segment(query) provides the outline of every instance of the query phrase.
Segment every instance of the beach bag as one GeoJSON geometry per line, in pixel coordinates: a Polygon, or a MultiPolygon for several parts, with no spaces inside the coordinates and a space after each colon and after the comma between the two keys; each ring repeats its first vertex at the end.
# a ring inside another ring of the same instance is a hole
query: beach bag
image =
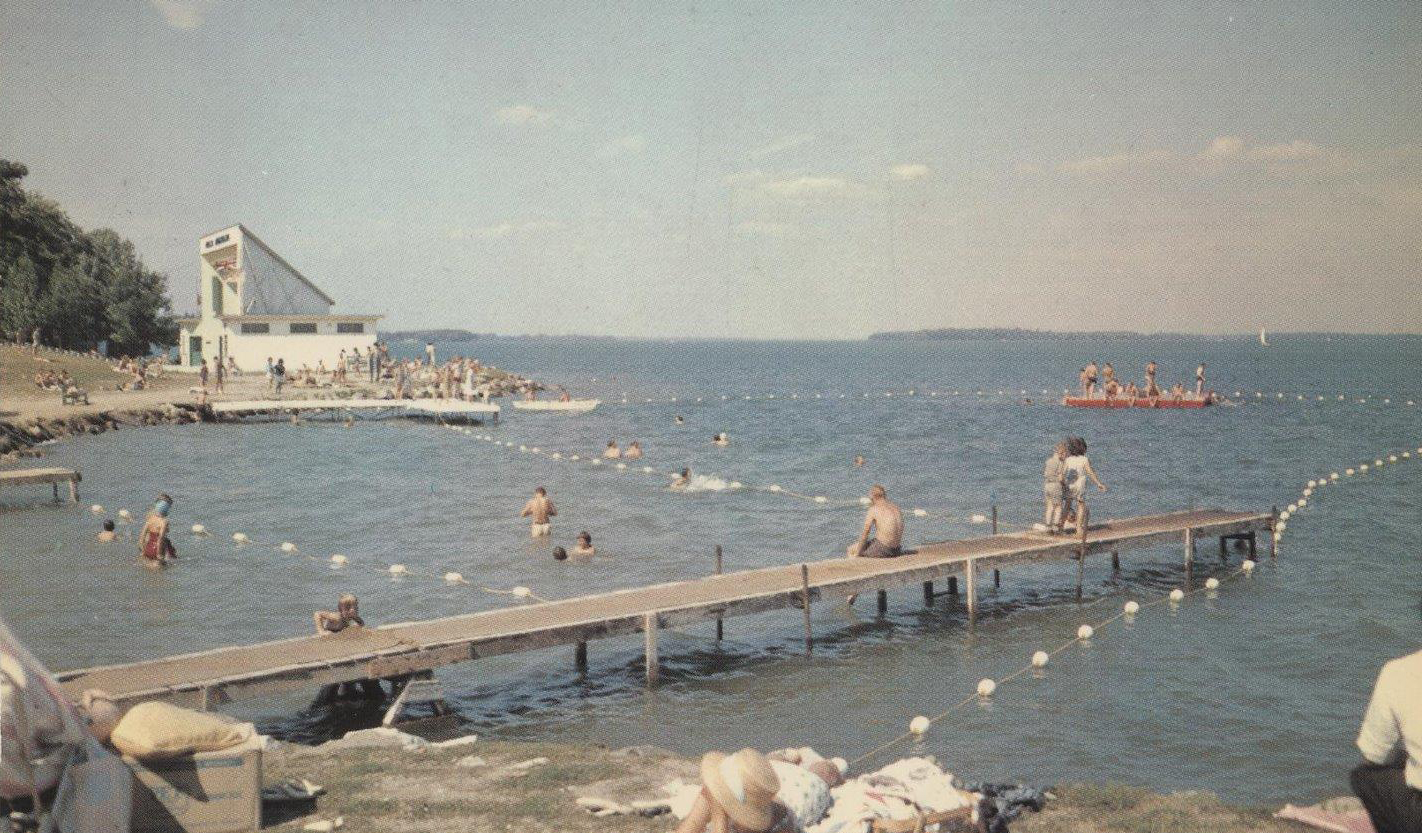
{"type": "Polygon", "coordinates": [[[131,708],[114,729],[110,741],[119,751],[136,759],[171,758],[199,752],[221,750],[244,743],[255,733],[251,723],[238,723],[218,715],[193,711],[162,702],[145,702],[131,708]]]}
{"type": "Polygon", "coordinates": [[[129,830],[133,787],[132,772],[119,757],[109,752],[94,738],[88,737],[83,744],[74,749],[58,787],[50,813],[40,833],[118,833],[129,830]]]}

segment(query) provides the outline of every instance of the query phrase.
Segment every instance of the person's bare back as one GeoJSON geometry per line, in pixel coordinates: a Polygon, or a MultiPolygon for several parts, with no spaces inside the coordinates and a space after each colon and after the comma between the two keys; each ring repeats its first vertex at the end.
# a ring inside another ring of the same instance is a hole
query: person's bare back
{"type": "Polygon", "coordinates": [[[556,511],[550,499],[543,495],[536,495],[528,501],[523,510],[522,516],[532,516],[532,523],[539,524],[546,524],[550,522],[550,517],[556,515],[556,511]]]}
{"type": "Polygon", "coordinates": [[[877,504],[871,504],[866,516],[866,521],[875,524],[875,539],[890,548],[896,549],[901,546],[904,527],[903,516],[899,507],[886,498],[877,504]]]}

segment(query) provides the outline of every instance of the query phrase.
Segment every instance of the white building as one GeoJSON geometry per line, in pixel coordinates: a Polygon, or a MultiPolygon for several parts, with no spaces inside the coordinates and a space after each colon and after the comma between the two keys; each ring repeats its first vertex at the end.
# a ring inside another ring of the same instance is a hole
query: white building
{"type": "Polygon", "coordinates": [[[357,347],[364,354],[376,342],[379,315],[330,313],[335,302],[245,227],[239,224],[204,236],[199,241],[200,285],[198,318],[180,318],[179,363],[196,369],[205,359],[231,357],[243,372],[265,371],[267,358],[284,359],[289,374],[307,365],[314,369],[320,360],[333,370],[343,348],[348,355],[357,347]]]}

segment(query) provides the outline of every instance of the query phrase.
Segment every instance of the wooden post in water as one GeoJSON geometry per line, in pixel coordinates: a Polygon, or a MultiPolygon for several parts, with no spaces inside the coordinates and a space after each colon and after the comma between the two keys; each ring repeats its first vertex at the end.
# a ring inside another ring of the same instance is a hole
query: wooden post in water
{"type": "Polygon", "coordinates": [[[882,589],[877,591],[877,608],[878,614],[883,615],[887,613],[888,606],[887,603],[887,591],[882,589]]]}
{"type": "Polygon", "coordinates": [[[948,580],[948,593],[954,596],[958,596],[958,581],[956,576],[951,576],[948,580]]]}
{"type": "MultiPolygon", "coordinates": [[[[721,575],[723,571],[723,555],[722,546],[718,544],[714,548],[715,562],[715,575],[721,575]]],[[[716,639],[718,643],[722,640],[724,624],[722,615],[718,613],[716,616],[716,639]]]]}
{"type": "Polygon", "coordinates": [[[586,673],[588,666],[587,645],[587,641],[580,641],[576,643],[575,652],[575,667],[579,673],[586,673]]]}
{"type": "Polygon", "coordinates": [[[58,484],[58,480],[51,482],[53,497],[54,502],[58,503],[60,499],[59,495],[58,484]]]}
{"type": "Polygon", "coordinates": [[[965,563],[965,579],[967,602],[970,620],[975,620],[977,604],[976,579],[976,559],[969,558],[965,563]]]}
{"type": "Polygon", "coordinates": [[[924,604],[931,607],[934,603],[934,586],[932,581],[925,581],[922,585],[924,604]]]}
{"type": "Polygon", "coordinates": [[[801,571],[802,584],[801,591],[801,604],[803,611],[805,634],[805,644],[807,656],[813,652],[813,643],[811,617],[810,590],[807,564],[801,564],[801,571]]]}
{"type": "Polygon", "coordinates": [[[1279,511],[1276,504],[1271,510],[1270,533],[1270,555],[1271,559],[1277,558],[1278,542],[1276,528],[1279,521],[1279,511]]]}
{"type": "Polygon", "coordinates": [[[1185,550],[1184,559],[1186,578],[1187,585],[1193,580],[1193,568],[1195,544],[1194,533],[1192,529],[1187,528],[1184,532],[1184,546],[1185,550]]]}
{"type": "Polygon", "coordinates": [[[1087,550],[1087,535],[1089,528],[1089,508],[1083,500],[1080,504],[1077,521],[1078,525],[1079,540],[1077,557],[1078,563],[1076,590],[1076,597],[1079,602],[1082,598],[1084,578],[1084,567],[1087,550]]]}
{"type": "MultiPolygon", "coordinates": [[[[991,517],[992,533],[995,537],[999,532],[998,513],[998,508],[994,502],[991,508],[991,517]]],[[[994,568],[993,574],[994,576],[994,588],[1000,587],[1000,569],[994,568]]]]}
{"type": "Polygon", "coordinates": [[[1121,568],[1120,569],[1119,551],[1113,549],[1112,554],[1112,566],[1113,572],[1119,572],[1121,568]]]}
{"type": "Polygon", "coordinates": [[[657,684],[659,666],[658,653],[658,618],[656,613],[646,613],[644,617],[644,646],[646,682],[650,686],[657,684]]]}

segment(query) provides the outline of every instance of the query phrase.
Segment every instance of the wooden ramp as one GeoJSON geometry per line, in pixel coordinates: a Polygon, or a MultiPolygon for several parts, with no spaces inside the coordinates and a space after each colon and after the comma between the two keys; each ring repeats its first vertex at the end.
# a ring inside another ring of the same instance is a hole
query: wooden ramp
{"type": "Polygon", "coordinates": [[[575,643],[579,665],[584,664],[588,640],[644,632],[650,679],[655,679],[657,630],[696,622],[806,605],[814,600],[922,583],[926,601],[933,602],[933,580],[964,575],[967,610],[976,612],[978,574],[1016,562],[1062,560],[1169,542],[1182,545],[1188,571],[1196,540],[1207,537],[1226,537],[1247,538],[1253,547],[1254,533],[1272,529],[1273,513],[1194,510],[1101,523],[1081,538],[1015,533],[924,545],[914,553],[892,559],[839,559],[751,570],[452,617],[220,649],[150,661],[73,671],[57,675],[74,699],[85,689],[99,687],[124,704],[160,698],[203,709],[231,700],[342,682],[397,676],[490,656],[575,643]]]}
{"type": "Polygon", "coordinates": [[[78,502],[77,484],[82,478],[78,471],[62,468],[35,468],[16,470],[0,471],[0,486],[35,484],[51,484],[55,501],[60,500],[59,483],[67,483],[71,501],[78,502]]]}

